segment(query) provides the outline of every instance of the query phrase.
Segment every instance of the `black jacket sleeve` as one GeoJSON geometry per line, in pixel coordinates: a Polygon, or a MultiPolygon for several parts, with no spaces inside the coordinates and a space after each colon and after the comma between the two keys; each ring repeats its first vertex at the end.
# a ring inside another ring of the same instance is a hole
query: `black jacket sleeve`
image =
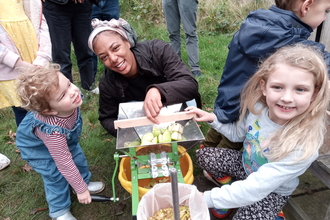
{"type": "Polygon", "coordinates": [[[120,100],[120,96],[119,98],[113,84],[110,84],[105,75],[102,75],[102,76],[99,83],[100,92],[99,97],[99,118],[98,118],[101,124],[108,133],[115,137],[117,137],[117,131],[114,127],[114,121],[117,120],[118,115],[118,111],[120,100]]]}
{"type": "Polygon", "coordinates": [[[182,103],[190,100],[195,99],[199,106],[201,105],[200,96],[198,90],[198,83],[192,74],[189,70],[187,66],[175,52],[169,44],[163,41],[159,40],[152,40],[150,43],[150,51],[153,55],[153,67],[166,77],[166,82],[155,84],[151,84],[148,88],[154,87],[158,88],[164,98],[163,103],[165,105],[169,105],[173,104],[182,103]]]}

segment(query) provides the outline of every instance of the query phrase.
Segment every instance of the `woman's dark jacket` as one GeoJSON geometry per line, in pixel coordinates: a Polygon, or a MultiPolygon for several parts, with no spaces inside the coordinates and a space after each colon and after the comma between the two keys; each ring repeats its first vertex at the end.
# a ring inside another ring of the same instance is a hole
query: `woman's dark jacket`
{"type": "MultiPolygon", "coordinates": [[[[198,107],[201,107],[201,102],[200,95],[198,92],[198,84],[186,65],[168,43],[157,39],[138,43],[135,47],[131,49],[136,59],[140,76],[151,82],[146,91],[142,91],[144,97],[148,90],[153,87],[158,88],[162,96],[162,101],[164,106],[174,104],[183,103],[190,100],[195,99],[198,107]]],[[[99,85],[100,92],[99,103],[99,120],[101,124],[112,136],[117,137],[117,132],[114,126],[114,121],[117,120],[118,114],[119,104],[124,102],[135,101],[143,101],[145,100],[133,100],[132,94],[127,89],[128,85],[127,78],[118,73],[106,68],[105,72],[101,77],[99,85]]]]}

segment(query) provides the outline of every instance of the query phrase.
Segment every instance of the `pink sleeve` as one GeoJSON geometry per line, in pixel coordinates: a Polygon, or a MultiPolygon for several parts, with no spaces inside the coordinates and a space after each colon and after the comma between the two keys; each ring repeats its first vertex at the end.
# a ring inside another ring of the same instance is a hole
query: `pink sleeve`
{"type": "Polygon", "coordinates": [[[41,66],[45,66],[47,67],[52,59],[51,53],[52,47],[48,26],[45,18],[43,14],[42,17],[40,28],[39,30],[38,49],[37,56],[35,60],[34,59],[33,64],[41,66]]]}

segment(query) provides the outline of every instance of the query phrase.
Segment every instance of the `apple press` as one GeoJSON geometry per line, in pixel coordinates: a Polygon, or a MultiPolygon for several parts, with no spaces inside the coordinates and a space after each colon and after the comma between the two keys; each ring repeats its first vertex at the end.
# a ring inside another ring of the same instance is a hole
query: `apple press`
{"type": "MultiPolygon", "coordinates": [[[[121,183],[124,188],[132,194],[132,219],[136,219],[137,208],[141,197],[146,193],[141,190],[139,183],[147,180],[151,182],[156,179],[163,178],[170,181],[171,170],[176,170],[177,182],[191,184],[193,181],[193,175],[187,183],[181,168],[188,165],[179,162],[186,163],[186,160],[182,160],[181,156],[186,155],[191,162],[190,155],[185,152],[196,146],[205,139],[197,123],[193,120],[194,114],[187,114],[181,111],[182,105],[179,104],[163,107],[156,119],[161,123],[156,125],[146,118],[143,109],[143,102],[129,102],[120,104],[118,118],[114,123],[117,131],[116,149],[124,154],[120,156],[117,151],[114,155],[116,165],[112,179],[113,191],[113,201],[115,202],[119,199],[115,197],[114,181],[114,177],[118,168],[118,162],[121,157],[121,169],[123,160],[129,160],[129,166],[124,170],[130,169],[129,185],[128,188],[121,183]],[[159,129],[165,129],[174,123],[178,123],[182,125],[183,129],[182,133],[183,139],[175,141],[172,140],[162,143],[141,144],[141,139],[144,134],[152,132],[155,126],[159,129]],[[130,145],[133,141],[137,141],[135,145],[130,145]]],[[[120,181],[122,178],[122,170],[120,170],[118,177],[120,181]]],[[[193,169],[192,163],[189,163],[189,169],[191,173],[193,169]]]]}

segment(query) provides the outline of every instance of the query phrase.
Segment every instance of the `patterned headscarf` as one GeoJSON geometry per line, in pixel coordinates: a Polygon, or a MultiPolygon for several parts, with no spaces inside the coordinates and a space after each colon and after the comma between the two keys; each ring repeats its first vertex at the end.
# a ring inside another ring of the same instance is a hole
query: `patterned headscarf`
{"type": "Polygon", "coordinates": [[[121,18],[120,17],[117,21],[116,19],[112,19],[109,21],[105,20],[103,21],[96,18],[95,17],[92,21],[92,26],[94,29],[90,35],[88,41],[88,45],[90,49],[94,52],[93,48],[92,43],[95,37],[100,33],[104,31],[110,30],[116,32],[129,41],[130,45],[131,48],[135,46],[138,40],[137,34],[136,33],[129,23],[125,20],[121,18]]]}

